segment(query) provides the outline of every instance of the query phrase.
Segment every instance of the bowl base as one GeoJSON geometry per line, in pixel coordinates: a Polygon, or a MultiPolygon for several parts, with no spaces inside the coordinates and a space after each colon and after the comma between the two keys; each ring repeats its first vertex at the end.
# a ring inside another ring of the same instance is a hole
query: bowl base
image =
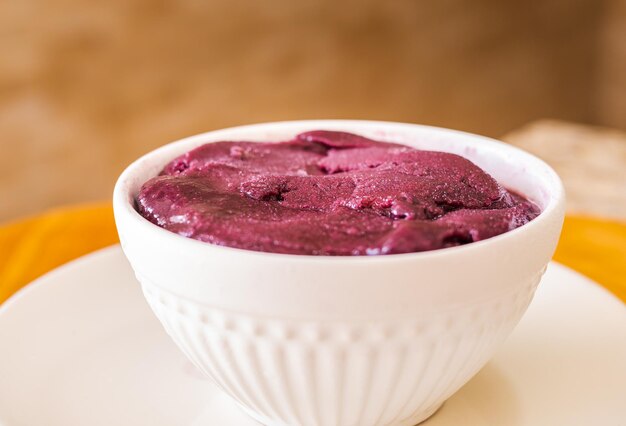
{"type": "MultiPolygon", "coordinates": [[[[416,426],[424,422],[437,413],[444,403],[435,406],[424,411],[421,411],[407,418],[400,420],[396,423],[384,426],[416,426]]],[[[258,414],[239,404],[236,405],[249,416],[261,425],[266,426],[285,426],[285,424],[281,422],[277,422],[264,416],[258,414]]]]}
{"type": "Polygon", "coordinates": [[[442,406],[444,405],[445,401],[444,402],[431,408],[425,411],[421,411],[410,417],[399,421],[399,423],[390,426],[416,426],[424,422],[437,413],[442,406]]]}

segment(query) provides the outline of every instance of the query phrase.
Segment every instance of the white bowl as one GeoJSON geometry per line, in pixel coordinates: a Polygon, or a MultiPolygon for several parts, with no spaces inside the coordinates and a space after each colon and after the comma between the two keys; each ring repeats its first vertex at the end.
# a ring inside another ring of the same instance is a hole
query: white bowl
{"type": "Polygon", "coordinates": [[[189,359],[254,418],[265,425],[310,425],[335,426],[414,425],[430,416],[484,365],[522,317],[555,249],[564,217],[564,191],[555,171],[539,159],[514,147],[487,138],[451,130],[408,124],[366,121],[323,120],[258,124],[210,132],[171,143],[140,158],[121,174],[114,191],[115,216],[122,246],[143,288],[147,300],[166,330],[189,359]],[[134,210],[134,198],[143,182],[154,176],[173,158],[204,143],[223,140],[279,141],[313,129],[342,130],[420,148],[457,153],[475,162],[508,188],[526,195],[542,208],[542,213],[529,224],[493,238],[458,247],[418,253],[363,257],[337,257],[272,254],[217,246],[179,236],[147,221],[134,210]]]}

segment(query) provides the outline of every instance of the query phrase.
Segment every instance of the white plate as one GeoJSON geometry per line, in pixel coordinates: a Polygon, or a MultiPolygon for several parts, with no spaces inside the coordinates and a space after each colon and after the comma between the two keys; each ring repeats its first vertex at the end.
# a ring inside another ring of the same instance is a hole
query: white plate
{"type": "MultiPolygon", "coordinates": [[[[132,272],[119,247],[115,246],[87,256],[58,269],[29,285],[0,307],[0,426],[130,425],[134,426],[183,425],[247,426],[257,424],[238,411],[233,403],[199,375],[170,341],[144,301],[132,272]]],[[[626,425],[626,307],[591,281],[560,265],[552,263],[527,314],[506,344],[480,373],[448,401],[438,413],[424,424],[430,426],[463,425],[626,425]]]]}

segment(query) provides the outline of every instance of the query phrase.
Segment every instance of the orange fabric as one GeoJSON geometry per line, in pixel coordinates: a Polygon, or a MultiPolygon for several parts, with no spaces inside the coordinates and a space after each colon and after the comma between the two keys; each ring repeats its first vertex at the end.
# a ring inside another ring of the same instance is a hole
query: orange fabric
{"type": "Polygon", "coordinates": [[[557,261],[593,279],[626,303],[626,223],[597,219],[587,217],[569,216],[565,220],[563,231],[554,258],[557,261]]]}
{"type": "Polygon", "coordinates": [[[109,203],[93,204],[53,210],[42,215],[0,227],[0,304],[25,285],[46,272],[71,260],[98,249],[118,242],[117,232],[114,223],[112,209],[109,203]]]}
{"type": "MultiPolygon", "coordinates": [[[[0,227],[0,303],[26,284],[46,272],[73,259],[103,247],[116,243],[118,240],[110,204],[106,203],[54,210],[40,216],[0,227]]],[[[626,223],[580,217],[567,217],[559,246],[554,259],[582,273],[598,282],[626,303],[626,223]]]]}

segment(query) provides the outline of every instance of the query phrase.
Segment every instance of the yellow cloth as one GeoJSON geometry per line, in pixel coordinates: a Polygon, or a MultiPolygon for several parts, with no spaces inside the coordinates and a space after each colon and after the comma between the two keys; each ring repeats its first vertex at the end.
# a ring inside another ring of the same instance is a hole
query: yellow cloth
{"type": "MultiPolygon", "coordinates": [[[[108,203],[55,210],[37,217],[10,224],[0,227],[0,304],[23,286],[44,273],[71,260],[100,248],[113,244],[118,241],[111,207],[108,203]]],[[[562,236],[554,259],[588,276],[602,285],[626,303],[626,223],[622,223],[583,217],[567,217],[565,223],[562,236]]]]}
{"type": "Polygon", "coordinates": [[[108,204],[86,205],[54,210],[36,217],[13,223],[0,227],[0,304],[22,287],[46,272],[73,259],[98,249],[118,242],[111,206],[108,204]]]}

